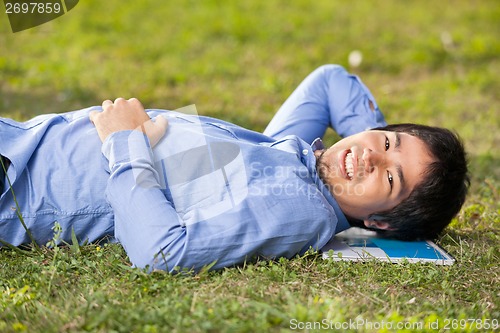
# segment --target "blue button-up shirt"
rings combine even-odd
[[[42,244],[53,238],[53,224],[58,221],[62,228],[61,240],[70,242],[72,229],[80,241],[94,241],[107,237],[116,237],[124,247],[135,265],[172,270],[176,266],[198,269],[215,261],[215,268],[227,266],[257,257],[275,258],[281,256],[290,257],[311,248],[319,249],[337,232],[348,227],[347,221],[333,198],[318,177],[315,167],[315,159],[311,146],[295,136],[288,136],[277,141],[263,135],[219,120],[149,109],[149,116],[167,116],[169,123],[166,136],[151,150],[143,134],[137,131],[118,132],[110,136],[102,146],[94,128],[88,118],[89,109],[58,115],[42,115],[23,124],[2,118],[0,142],[10,142],[2,146],[1,154],[11,161],[8,175],[25,222],[38,242]],[[17,245],[30,242],[16,214],[14,198],[7,185],[0,200],[0,234],[2,240]]]
[[[148,110],[148,115],[167,117],[169,124],[166,134],[152,150],[144,134],[138,131],[125,131],[114,133],[102,144],[88,116],[89,111],[102,109],[94,107],[63,114],[42,115],[23,123],[0,118],[0,154],[11,161],[7,174],[13,189],[7,183],[0,199],[0,240],[15,245],[31,242],[17,216],[14,194],[25,222],[38,243],[43,244],[53,238],[53,227],[56,222],[62,226],[61,241],[70,242],[73,229],[80,242],[94,242],[105,238],[122,243],[134,266],[173,271],[177,267],[198,269],[215,262],[214,268],[226,267],[259,257],[274,258],[283,256],[289,258],[310,248],[319,249],[335,234],[350,226],[335,200],[319,178],[315,166],[316,160],[310,145],[296,136],[285,135],[277,139],[218,120],[170,111]],[[367,119],[372,127],[384,123],[379,110],[372,115],[367,104],[369,93],[361,84],[355,82],[356,90],[351,89],[344,94],[356,99],[355,107],[338,107],[346,112],[332,125],[358,132],[366,128],[364,122],[342,127],[350,119]],[[337,98],[337,103],[343,103],[344,98]]]

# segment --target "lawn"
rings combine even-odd
[[[0,250],[0,332],[269,332],[333,330],[371,332],[402,331],[398,324],[409,331],[495,331],[492,325],[500,320],[500,107],[500,7],[495,0],[471,1],[348,1],[333,0],[299,1],[151,1],[85,0],[64,16],[41,26],[13,34],[6,14],[0,12],[0,116],[24,120],[37,114],[68,111],[100,103],[108,98],[137,96],[146,107],[172,109],[195,103],[200,114],[219,117],[260,132],[302,78],[319,65],[338,62],[360,77],[371,90],[389,122],[412,122],[449,127],[461,134],[469,153],[472,187],[464,208],[437,242],[456,258],[456,264],[449,267],[421,264],[352,263],[324,261],[315,251],[290,260],[263,261],[221,271],[175,276],[159,272],[148,274],[133,268],[119,245],[93,245],[24,251]],[[364,55],[359,67],[349,66],[348,55],[355,49]],[[332,143],[337,137],[329,132],[327,142]]]

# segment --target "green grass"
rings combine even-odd
[[[325,63],[338,63],[348,67],[347,56],[355,48],[365,56],[360,67],[352,69],[371,89],[389,122],[407,121],[451,127],[461,134],[469,152],[472,181],[471,192],[465,206],[438,242],[458,260],[450,268],[421,264],[352,263],[323,261],[317,253],[278,262],[263,262],[192,276],[144,273],[132,268],[119,245],[88,246],[21,253],[7,249],[0,251],[0,332],[169,332],[224,331],[228,332],[289,331],[292,321],[340,323],[364,319],[370,322],[413,322],[432,323],[438,321],[442,330],[447,320],[473,319],[491,320],[500,318],[499,236],[500,222],[500,117],[499,113],[500,69],[500,7],[496,1],[328,1],[150,1],[86,0],[58,20],[17,34],[11,33],[6,14],[0,13],[0,115],[23,120],[40,113],[62,112],[102,103],[103,99],[136,96],[147,106],[172,109],[195,103],[200,113],[218,117],[261,131],[284,100],[308,72]],[[477,320],[467,331],[492,331],[479,328]],[[385,331],[365,325],[360,331]],[[452,43],[443,43],[449,35]]]

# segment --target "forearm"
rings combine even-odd
[[[177,213],[160,188],[157,174],[153,166],[152,152],[149,146],[149,142],[143,133],[136,131],[123,131],[112,134],[103,145],[103,153],[108,158],[111,172],[106,192],[106,196],[115,213],[115,236],[124,247],[131,261],[135,266],[143,268],[149,265],[151,269],[157,269],[172,270],[182,255],[186,237],[185,230]],[[166,246],[169,250],[168,254],[161,252]]]

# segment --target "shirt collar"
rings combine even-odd
[[[315,152],[317,150],[324,150],[325,148],[325,147],[321,138],[317,138],[312,142],[311,147],[313,152]]]

